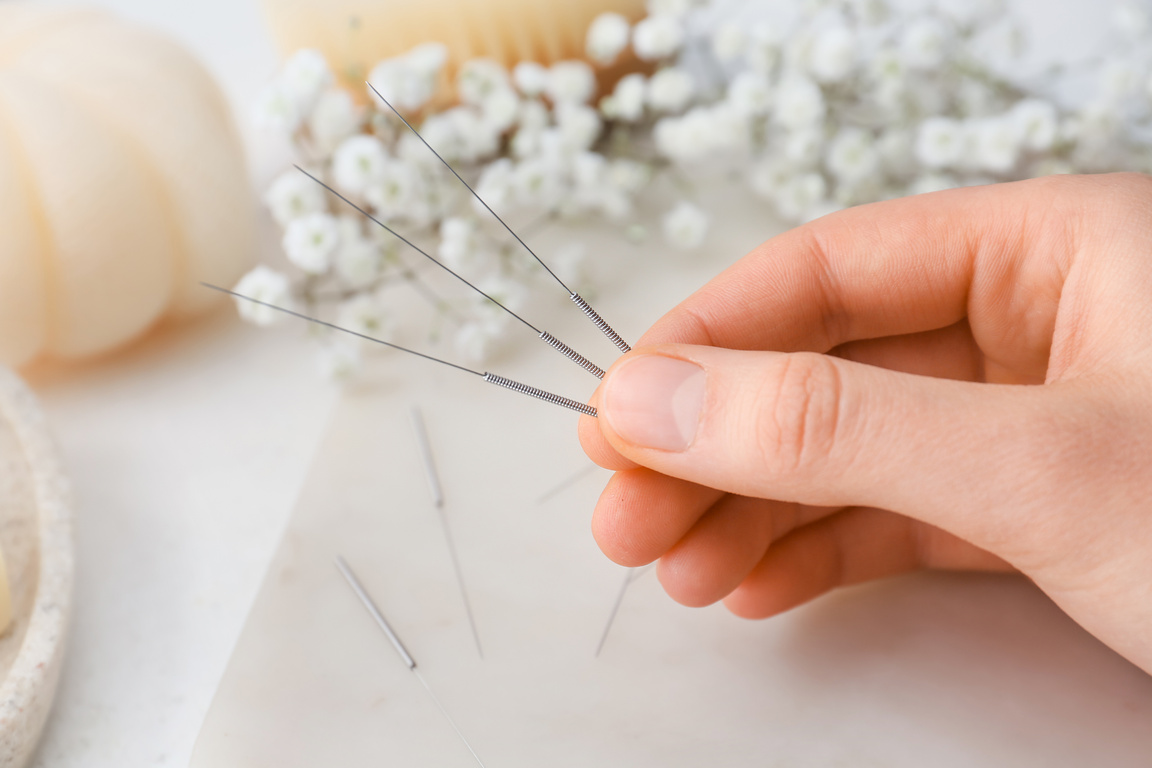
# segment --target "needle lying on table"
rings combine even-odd
[[[337,556],[336,565],[351,588],[391,643],[405,664],[419,680],[442,715],[452,728],[479,765],[484,766],[484,764],[429,686],[417,668],[416,662],[378,608],[343,557]]]
[[[594,324],[623,353],[631,352],[631,348],[610,325],[599,316],[586,300],[567,286],[564,282],[479,195],[441,155],[433,148],[394,106],[369,82],[367,86],[441,162],[468,190],[477,201],[490,213],[569,295],[569,297]]]
[[[598,417],[596,409],[583,403],[488,372],[482,372],[355,331],[290,309],[273,304],[208,283],[200,282],[202,286],[308,321],[432,361],[481,377],[485,382],[500,386],[522,394],[528,395],[593,417]]]
[[[466,588],[457,552],[444,507],[444,498],[427,433],[421,412],[417,407],[413,406],[409,409],[410,419],[423,462],[434,504],[439,516],[467,617],[474,639],[479,656],[483,659],[483,652],[476,623]]]

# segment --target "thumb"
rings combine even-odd
[[[818,354],[740,351],[690,345],[664,345],[635,351],[619,360],[605,377],[599,398],[600,428],[611,445],[625,457],[664,474],[736,494],[825,506],[865,506],[889,509],[934,524],[986,548],[1002,550],[1011,520],[1027,520],[1026,507],[1037,507],[1038,473],[1052,472],[1051,452],[1059,449],[1060,413],[1051,388],[968,383],[901,373]]]

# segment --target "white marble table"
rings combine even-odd
[[[166,331],[123,353],[67,372],[40,371],[31,380],[53,423],[76,488],[77,570],[76,612],[70,651],[55,713],[46,733],[37,766],[56,767],[187,766],[194,741],[335,401],[336,391],[316,376],[310,351],[293,328],[271,334],[240,326],[224,313],[197,324]],[[254,93],[276,68],[275,55],[263,29],[256,0],[207,0],[157,3],[146,0],[100,0],[94,3],[170,32],[202,57],[243,118]],[[1101,24],[1100,5],[1080,0],[1020,0],[1035,30],[1063,50],[1086,44]],[[253,154],[254,178],[266,178],[277,158]]]

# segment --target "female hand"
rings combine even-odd
[[[667,314],[610,370],[592,400],[601,418],[581,418],[581,440],[591,458],[617,471],[597,504],[592,529],[603,552],[622,565],[638,566],[660,558],[659,578],[671,597],[692,606],[721,600],[741,617],[769,617],[836,587],[920,568],[1018,570],[1029,577],[1079,623],[1146,671],[1152,672],[1152,177],[1128,175],[1060,177],[943,192],[862,206],[825,217],[768,241]]]

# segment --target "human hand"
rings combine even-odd
[[[592,530],[602,550],[619,564],[636,566],[660,559],[659,578],[671,597],[690,606],[723,600],[731,611],[746,618],[774,615],[836,587],[921,568],[1017,570],[1028,576],[1076,621],[1143,669],[1152,673],[1152,177],[1125,174],[1042,179],[905,198],[842,211],[769,240],[667,314],[611,368],[592,400],[601,418],[581,418],[581,442],[594,461],[617,471],[597,503]]]

